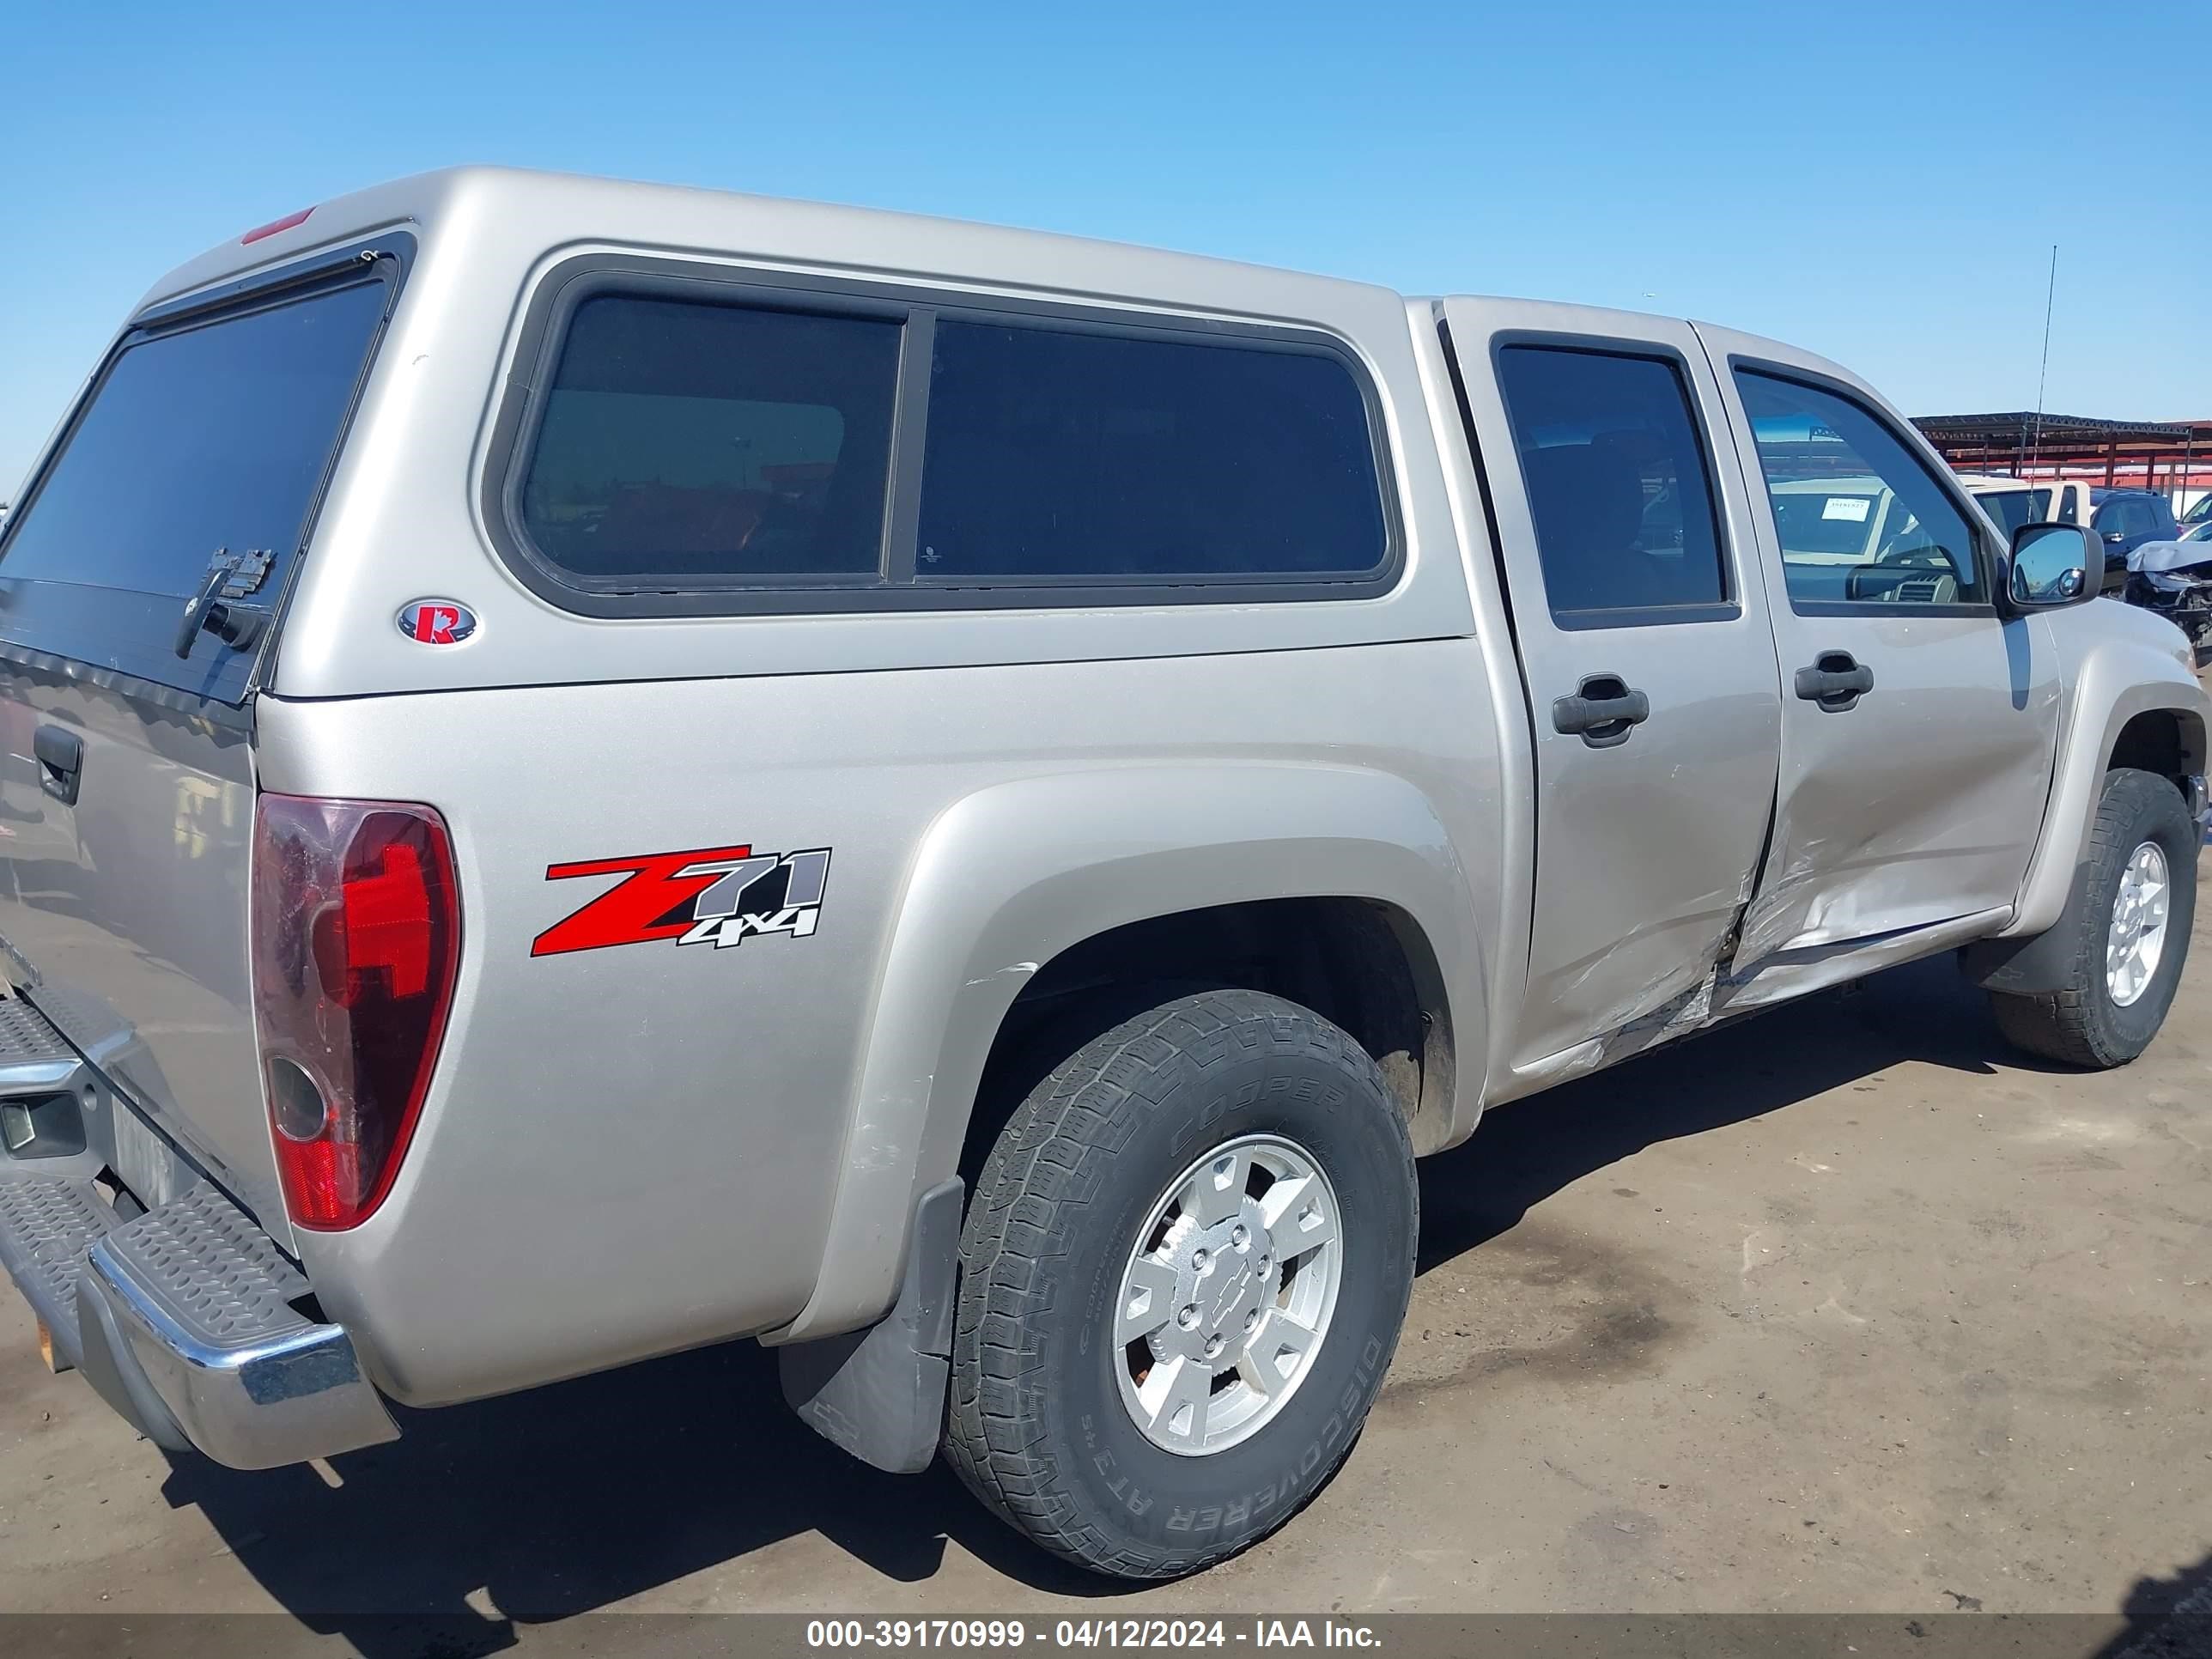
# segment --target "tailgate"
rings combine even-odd
[[[246,907],[253,805],[252,698],[292,564],[302,549],[396,285],[397,262],[349,252],[219,304],[143,319],[119,341],[0,539],[0,927],[12,978],[125,1097],[282,1237],[283,1228],[250,1011]],[[188,603],[203,595],[219,607],[197,632],[179,634]]]

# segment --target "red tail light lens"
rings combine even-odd
[[[265,1092],[285,1201],[294,1224],[313,1230],[349,1229],[372,1214],[389,1190],[403,1159],[436,1060],[452,996],[460,936],[458,892],[447,829],[435,811],[418,805],[262,794],[257,802],[251,901],[252,983]]]

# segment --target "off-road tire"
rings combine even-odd
[[[1347,1455],[1390,1363],[1411,1291],[1418,1221],[1418,1191],[1408,1133],[1373,1060],[1349,1036],[1316,1013],[1276,997],[1243,990],[1206,990],[1167,1000],[1095,1037],[1050,1071],[1012,1115],[984,1164],[964,1223],[944,1452],[949,1463],[988,1508],[1046,1550],[1095,1572],[1134,1580],[1170,1578],[1209,1566],[1269,1534],[1322,1489]],[[1112,1319],[1126,1260],[1149,1206],[1172,1179],[1212,1148],[1255,1133],[1286,1136],[1313,1155],[1334,1189],[1344,1247],[1343,1273],[1330,1325],[1303,1381],[1274,1417],[1246,1439],[1202,1456],[1177,1455],[1144,1437],[1118,1394]]]
[[[2200,835],[2179,791],[2166,779],[2137,769],[2114,769],[2106,775],[2087,854],[2075,878],[2081,884],[2059,925],[2073,931],[2064,983],[2057,990],[2028,994],[1990,993],[1996,1026],[2008,1042],[2032,1054],[2087,1069],[2110,1069],[2136,1060],[2157,1034],[2175,994],[2188,949],[2193,915]],[[2146,841],[2157,843],[2165,856],[2172,884],[2165,948],[2150,982],[2136,1001],[2124,1007],[2112,1000],[2106,975],[2106,945],[2121,877],[2134,850]]]

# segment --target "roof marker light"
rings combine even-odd
[[[250,244],[296,227],[306,222],[314,210],[312,206],[289,215],[249,231],[240,238],[241,244]]]

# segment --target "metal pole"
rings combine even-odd
[[[2055,300],[2055,282],[2058,246],[2055,242],[2052,246],[2046,298],[2046,317],[2039,377],[2039,386],[2030,455],[2030,465],[2033,465],[2039,453],[2040,428],[2044,411],[2052,316]]]

